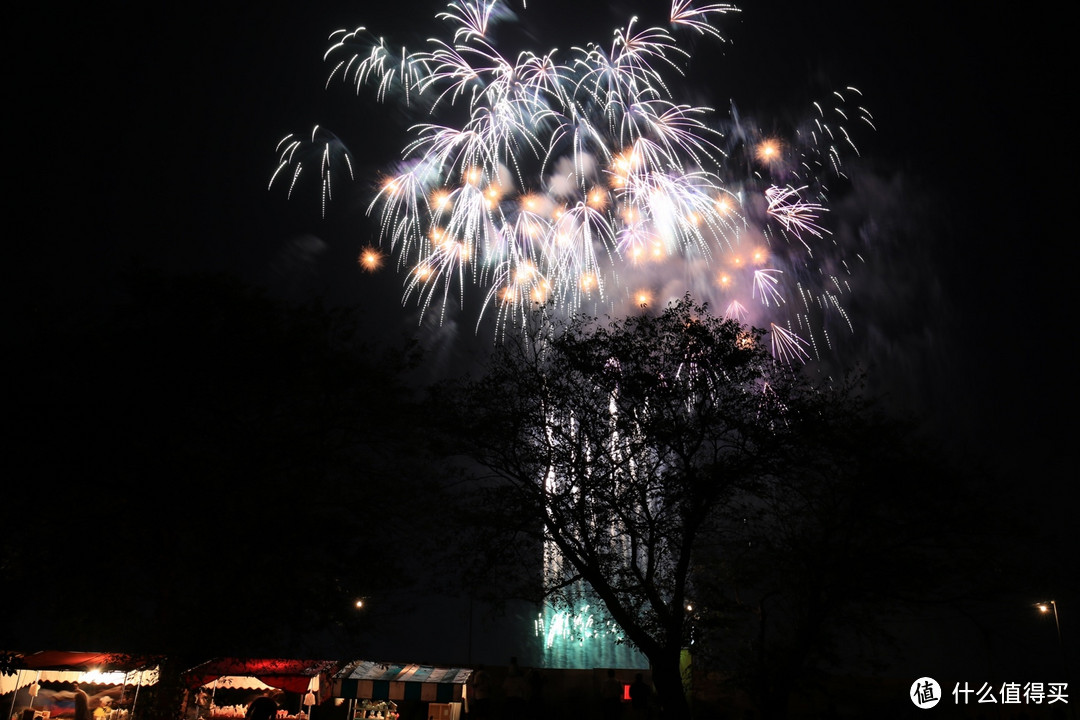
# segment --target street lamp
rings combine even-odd
[[[1059,642],[1059,648],[1061,653],[1064,675],[1065,673],[1065,680],[1069,681],[1069,675],[1067,659],[1062,637],[1058,608],[1055,600],[1052,599],[1047,601],[1038,603],[1034,606],[1043,614],[1048,614],[1052,612],[1054,617],[1056,630]]]

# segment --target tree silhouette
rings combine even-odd
[[[899,660],[895,620],[989,596],[989,588],[976,569],[989,550],[973,476],[959,468],[911,424],[894,418],[862,395],[859,382],[826,388],[804,398],[798,429],[786,449],[789,459],[782,474],[735,494],[724,513],[724,545],[712,547],[699,560],[694,581],[704,601],[695,610],[695,659],[722,673],[726,683],[747,692],[764,718],[786,718],[792,696],[808,697],[824,691],[823,674],[887,667]]]
[[[689,716],[680,668],[680,652],[690,643],[696,604],[703,602],[696,579],[725,544],[731,503],[776,483],[799,461],[799,431],[819,411],[820,395],[794,368],[774,361],[762,343],[762,333],[716,317],[687,297],[658,314],[644,313],[605,325],[585,316],[561,323],[540,312],[534,326],[496,350],[485,376],[462,384],[452,396],[462,451],[487,471],[476,474],[486,520],[477,518],[486,536],[487,559],[501,567],[536,568],[536,552],[544,552],[543,594],[570,601],[581,591],[600,601],[611,619],[650,662],[658,693],[670,718]]]

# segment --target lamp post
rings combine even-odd
[[[1059,649],[1061,653],[1062,663],[1066,682],[1069,682],[1069,674],[1067,657],[1061,631],[1059,613],[1057,603],[1052,599],[1045,602],[1036,603],[1036,607],[1044,614],[1053,613],[1054,621],[1059,643]]]

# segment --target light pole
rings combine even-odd
[[[1053,613],[1062,661],[1065,678],[1064,679],[1067,683],[1069,680],[1069,674],[1067,658],[1063,641],[1057,603],[1052,599],[1045,602],[1036,603],[1036,607],[1044,614]]]

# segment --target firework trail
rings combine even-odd
[[[314,126],[309,139],[305,140],[290,134],[280,140],[277,147],[278,155],[278,164],[270,180],[270,188],[287,172],[289,179],[288,195],[291,196],[305,168],[313,162],[318,163],[320,180],[322,213],[325,218],[327,203],[333,199],[333,178],[340,173],[340,166],[344,166],[350,180],[355,180],[351,160],[343,144],[337,136],[322,127]]]
[[[843,156],[856,151],[848,130],[852,120],[869,125],[870,115],[858,105],[859,91],[849,88],[814,106],[814,117],[789,140],[765,137],[743,123],[733,105],[726,119],[710,108],[677,102],[672,87],[689,55],[676,41],[676,34],[722,39],[715,21],[739,10],[725,3],[694,6],[690,0],[672,1],[669,27],[638,28],[636,17],[614,31],[610,45],[590,44],[563,52],[502,54],[496,44],[494,26],[516,16],[499,0],[452,1],[437,17],[449,28],[444,39],[431,39],[419,50],[392,47],[365,28],[334,32],[325,59],[333,65],[328,79],[371,88],[379,101],[397,100],[427,117],[409,128],[400,163],[379,183],[367,212],[378,221],[381,242],[406,274],[403,298],[440,315],[474,288],[481,292],[480,315],[495,314],[500,330],[524,319],[537,302],[568,312],[681,297],[686,291],[717,300],[729,317],[768,328],[776,356],[801,362],[831,346],[833,328],[853,329],[843,304],[850,291],[851,263],[842,256],[827,227],[828,177],[843,177]],[[308,163],[318,161],[324,208],[336,176],[353,175],[348,153],[335,137],[317,129],[310,142],[287,137],[279,145],[279,164],[270,185],[288,183],[290,194]]]

